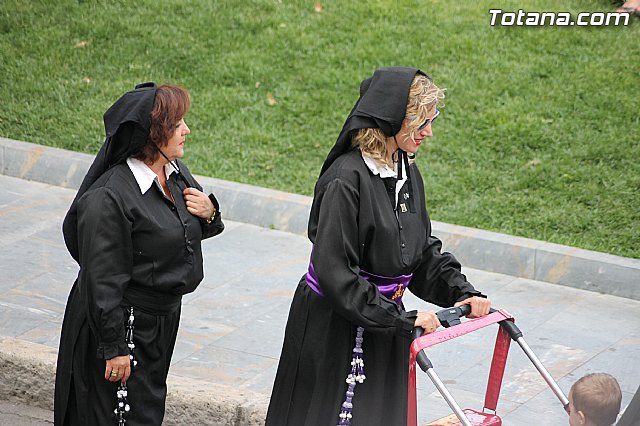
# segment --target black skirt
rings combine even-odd
[[[111,382],[104,379],[106,361],[96,357],[97,342],[86,320],[79,324],[76,336],[70,335],[76,333],[62,333],[56,380],[55,411],[55,425],[60,426],[92,425],[99,426],[115,426],[117,422],[114,412],[118,404],[117,391],[119,382]],[[168,315],[159,315],[134,308],[134,355],[137,361],[137,365],[127,382],[130,411],[126,421],[127,426],[144,426],[161,425],[164,417],[166,393],[166,380],[176,339],[180,316],[180,307]],[[123,307],[123,317],[128,320],[129,307]]]
[[[286,328],[284,343],[266,420],[266,426],[334,426],[338,424],[341,405],[345,399],[347,387],[346,379],[351,369],[352,352],[355,342],[357,326],[336,313],[322,296],[317,295],[302,278],[294,296]],[[390,426],[406,424],[407,402],[409,340],[393,332],[365,332],[363,338],[363,355],[366,380],[356,385],[354,392],[352,426]]]

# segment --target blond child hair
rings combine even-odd
[[[594,373],[586,375],[575,382],[571,388],[569,395],[570,407],[570,426],[610,426],[615,422],[621,407],[621,401],[622,397],[620,387],[616,379],[611,375],[604,373]]]

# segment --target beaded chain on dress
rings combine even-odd
[[[125,426],[126,422],[126,418],[130,412],[130,408],[127,397],[128,393],[126,383],[120,383],[117,392],[117,401],[118,399],[117,408],[113,411],[118,421],[118,426]]]
[[[131,371],[133,371],[137,365],[137,361],[135,358],[134,353],[135,345],[133,341],[134,328],[134,311],[133,307],[130,307],[130,314],[128,320],[125,340],[126,338],[127,343],[130,353],[129,355],[131,367]]]
[[[126,384],[121,382],[117,390],[117,398],[118,402],[114,413],[118,421],[118,426],[125,426],[127,420],[126,419],[130,412],[130,406],[128,402],[128,392]],[[132,374],[134,369],[137,365],[137,361],[134,356],[135,345],[133,342],[134,319],[135,320],[133,307],[130,307],[129,316],[126,328],[126,334],[125,338],[129,351],[129,356]]]
[[[347,426],[351,425],[354,391],[357,383],[363,383],[366,378],[364,371],[363,350],[362,348],[364,327],[358,326],[355,341],[355,346],[352,353],[351,370],[346,379],[348,385],[344,402],[342,403],[338,426]]]

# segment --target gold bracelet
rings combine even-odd
[[[214,208],[213,212],[210,218],[206,220],[207,225],[208,224],[211,224],[215,218],[216,214],[216,209]]]

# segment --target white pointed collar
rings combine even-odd
[[[142,194],[146,193],[155,181],[160,184],[158,177],[144,162],[129,156],[126,162],[133,174]],[[164,166],[165,174],[168,179],[171,174],[175,172],[175,169],[169,163]]]

